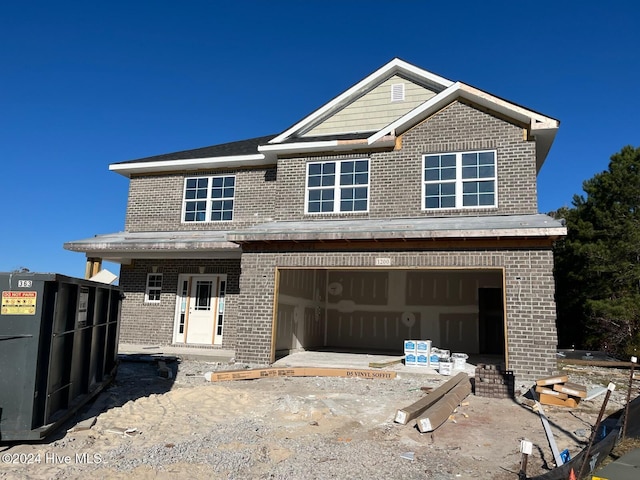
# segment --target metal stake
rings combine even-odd
[[[587,449],[586,449],[584,457],[577,477],[581,480],[584,470],[584,469],[589,460],[590,452],[594,442],[607,404],[612,392],[615,390],[615,385],[610,382],[607,388],[607,392],[600,411],[595,425],[592,432]]]
[[[527,478],[526,471],[527,467],[528,457],[532,452],[532,442],[527,441],[522,439],[520,449],[522,453],[521,466],[520,470],[518,474],[518,480],[526,480]]]
[[[634,377],[634,368],[637,361],[637,357],[633,356],[631,358],[631,364],[629,384],[626,401],[622,434],[622,440],[624,440],[626,436],[626,432],[628,416],[630,400],[633,383]]]

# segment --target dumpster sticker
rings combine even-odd
[[[2,301],[0,309],[0,314],[5,315],[35,315],[36,309],[37,292],[33,291],[2,291]]]

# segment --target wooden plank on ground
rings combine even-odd
[[[410,405],[401,409],[397,410],[394,420],[396,423],[405,424],[421,415],[424,411],[440,399],[460,382],[468,378],[467,374],[462,371],[417,401]]]
[[[627,361],[617,361],[595,360],[568,359],[565,358],[563,359],[558,359],[558,364],[567,365],[597,366],[598,367],[626,368],[630,368],[634,363]]]
[[[371,362],[367,365],[371,368],[384,368],[393,365],[398,364],[403,362],[404,358],[405,357],[399,357],[401,358],[394,359],[378,362]]]
[[[466,378],[461,381],[438,401],[424,411],[417,421],[418,428],[421,433],[429,432],[434,430],[444,423],[458,406],[471,392],[471,384],[468,377],[465,373]]]
[[[563,400],[568,398],[568,394],[556,391],[550,388],[546,387],[536,386],[535,391],[540,394],[544,394],[556,397],[556,398],[563,399]]]
[[[563,393],[565,393],[571,396],[582,398],[586,398],[587,394],[587,390],[585,386],[573,383],[568,382],[563,384],[553,384],[553,390]]]
[[[556,376],[553,376],[540,379],[537,380],[536,383],[537,386],[544,386],[562,383],[564,383],[568,381],[568,376],[566,375],[560,375]]]
[[[291,376],[297,377],[310,376],[344,377],[372,379],[391,379],[396,378],[396,372],[390,371],[381,371],[361,369],[331,368],[303,367],[283,368],[272,368],[239,370],[232,371],[210,372],[205,373],[205,379],[212,382],[222,381],[243,380]]]
[[[567,398],[563,399],[555,396],[543,393],[539,393],[540,400],[539,398],[540,403],[547,405],[561,406],[564,407],[574,408],[578,405],[580,398]]]

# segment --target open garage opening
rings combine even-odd
[[[278,272],[273,349],[276,358],[300,351],[324,351],[392,355],[402,355],[404,339],[431,340],[434,347],[468,354],[471,361],[506,364],[505,351],[506,338],[504,296],[504,273],[502,269],[468,269],[458,268],[424,269],[290,269],[280,268]]]

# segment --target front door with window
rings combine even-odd
[[[180,275],[177,297],[176,322],[174,334],[174,342],[179,343],[198,344],[205,345],[222,344],[222,333],[226,279],[224,275]]]

